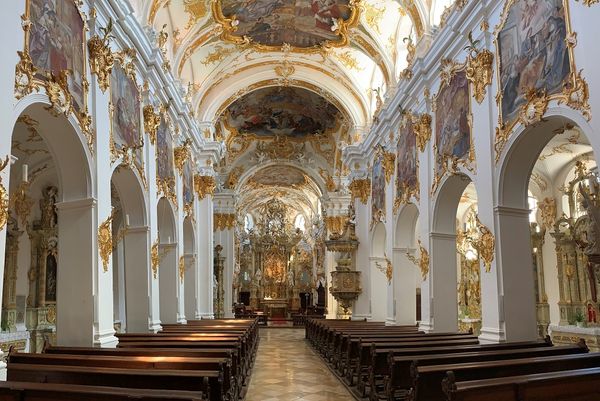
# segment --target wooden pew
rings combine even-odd
[[[98,386],[119,387],[125,385],[129,388],[196,391],[200,394],[208,394],[211,401],[228,400],[222,390],[223,373],[215,370],[203,371],[148,369],[133,369],[90,367],[84,368],[73,366],[8,363],[7,370],[7,380],[12,381],[20,381],[44,383],[73,384]]]
[[[397,394],[402,394],[409,390],[414,384],[411,373],[411,369],[415,366],[423,367],[424,366],[454,364],[463,364],[479,362],[529,358],[533,358],[568,355],[583,354],[590,352],[584,342],[577,345],[573,345],[554,347],[542,347],[515,349],[493,350],[481,349],[477,351],[458,353],[454,353],[414,356],[398,356],[390,355],[388,361],[390,376],[384,378],[386,398],[391,398]],[[370,376],[370,388],[375,387],[377,383],[374,383],[375,378]]]
[[[412,401],[422,400],[431,401],[445,401],[446,397],[443,391],[442,382],[448,371],[453,371],[456,381],[478,380],[512,376],[580,369],[594,368],[600,366],[600,353],[586,353],[573,355],[542,357],[507,360],[424,366],[419,366],[413,362],[411,369],[411,375],[413,382],[408,398]]]
[[[446,395],[448,401],[579,401],[591,401],[600,400],[600,368],[591,368],[587,369],[572,370],[505,377],[501,378],[456,382],[453,372],[448,372],[443,384]]]
[[[45,365],[91,367],[98,367],[132,369],[190,370],[194,371],[201,370],[205,371],[212,370],[223,372],[222,392],[229,399],[235,399],[238,393],[236,381],[232,374],[231,361],[224,358],[200,358],[155,356],[141,356],[135,357],[125,356],[86,355],[38,354],[11,352],[8,357],[8,362],[16,364]]]
[[[192,392],[188,391],[134,389],[121,387],[90,386],[82,385],[5,381],[0,381],[0,401],[118,401],[209,401],[206,397],[197,391]]]

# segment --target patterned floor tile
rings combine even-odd
[[[355,399],[332,373],[304,340],[304,329],[262,329],[260,334],[261,338],[251,379],[245,401],[350,401]]]

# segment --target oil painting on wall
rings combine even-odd
[[[119,63],[115,63],[111,76],[111,101],[113,109],[112,122],[112,132],[115,145],[119,149],[124,147],[131,148],[141,145],[141,106],[139,90],[134,80],[129,77],[121,67]]]
[[[470,107],[469,84],[464,70],[456,72],[447,85],[442,85],[436,99],[436,122],[435,127],[436,161],[435,165],[436,171],[436,175],[442,175],[449,160],[457,164],[466,164],[471,148],[471,130],[469,122]]]
[[[259,136],[288,136],[300,138],[310,134],[325,133],[335,129],[338,121],[339,111],[335,106],[317,94],[305,89],[290,87],[270,87],[256,90],[237,100],[229,106],[226,116],[227,125],[235,129],[242,134],[253,134]]]
[[[188,160],[184,165],[182,181],[183,181],[183,195],[184,205],[190,205],[194,202],[193,181],[193,171],[192,162]]]
[[[340,38],[335,32],[338,20],[347,20],[352,16],[352,11],[348,1],[344,0],[247,0],[222,0],[221,9],[226,19],[234,16],[239,23],[234,34],[241,37],[246,36],[258,43],[269,46],[280,46],[286,43],[296,47],[310,47],[319,45],[326,41],[335,41]]]
[[[563,0],[515,0],[511,6],[497,40],[498,44],[500,76],[502,95],[502,102],[501,109],[503,121],[513,121],[522,105],[526,103],[525,95],[529,89],[545,89],[549,95],[562,92],[564,83],[568,80],[570,72],[569,54],[566,42],[567,25]]]
[[[173,153],[173,143],[168,124],[163,117],[157,131],[157,178],[159,182],[159,188],[165,193],[170,191],[174,191],[175,179]]]
[[[380,155],[375,158],[372,169],[372,191],[371,195],[372,209],[372,221],[374,222],[383,221],[385,217],[385,185],[386,187],[385,175],[383,165],[383,156]]]
[[[418,163],[416,141],[416,137],[410,117],[403,124],[400,129],[397,147],[396,161],[397,167],[396,190],[396,199],[403,203],[407,203],[413,195],[418,196],[418,180],[417,173]]]
[[[69,91],[73,98],[74,108],[78,113],[85,108],[85,96],[83,82],[85,75],[85,60],[84,51],[85,47],[84,28],[84,22],[74,1],[58,0],[29,0],[29,19],[31,23],[28,39],[29,53],[35,66],[42,75],[53,73],[57,76],[63,71],[68,71],[69,75],[68,80]]]

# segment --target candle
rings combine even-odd
[[[171,242],[171,238],[172,237],[168,236],[168,244],[172,243]]]
[[[28,166],[27,164],[23,164],[22,169],[22,178],[23,182],[28,182]]]
[[[125,225],[127,228],[130,224],[130,218],[128,217],[130,217],[127,213],[125,216]]]

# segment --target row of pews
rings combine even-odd
[[[7,382],[0,382],[0,401],[82,400],[89,401],[119,401],[123,400],[154,401],[178,400],[197,401],[236,401],[242,398],[254,360],[259,339],[257,319],[247,320],[206,320],[188,321],[188,325],[165,324],[159,333],[137,333],[117,334],[119,341],[117,348],[105,348],[46,346],[41,354],[23,353],[10,351],[7,360]]]
[[[380,322],[337,320],[309,320],[306,324],[306,338],[331,367],[346,383],[357,398],[367,398],[372,401],[384,400],[437,401],[538,401],[544,400],[585,401],[600,400],[600,353],[591,353],[583,340],[574,345],[554,346],[549,338],[537,341],[489,344],[480,344],[477,337],[470,333],[449,332],[424,334],[414,326],[386,326]]]

